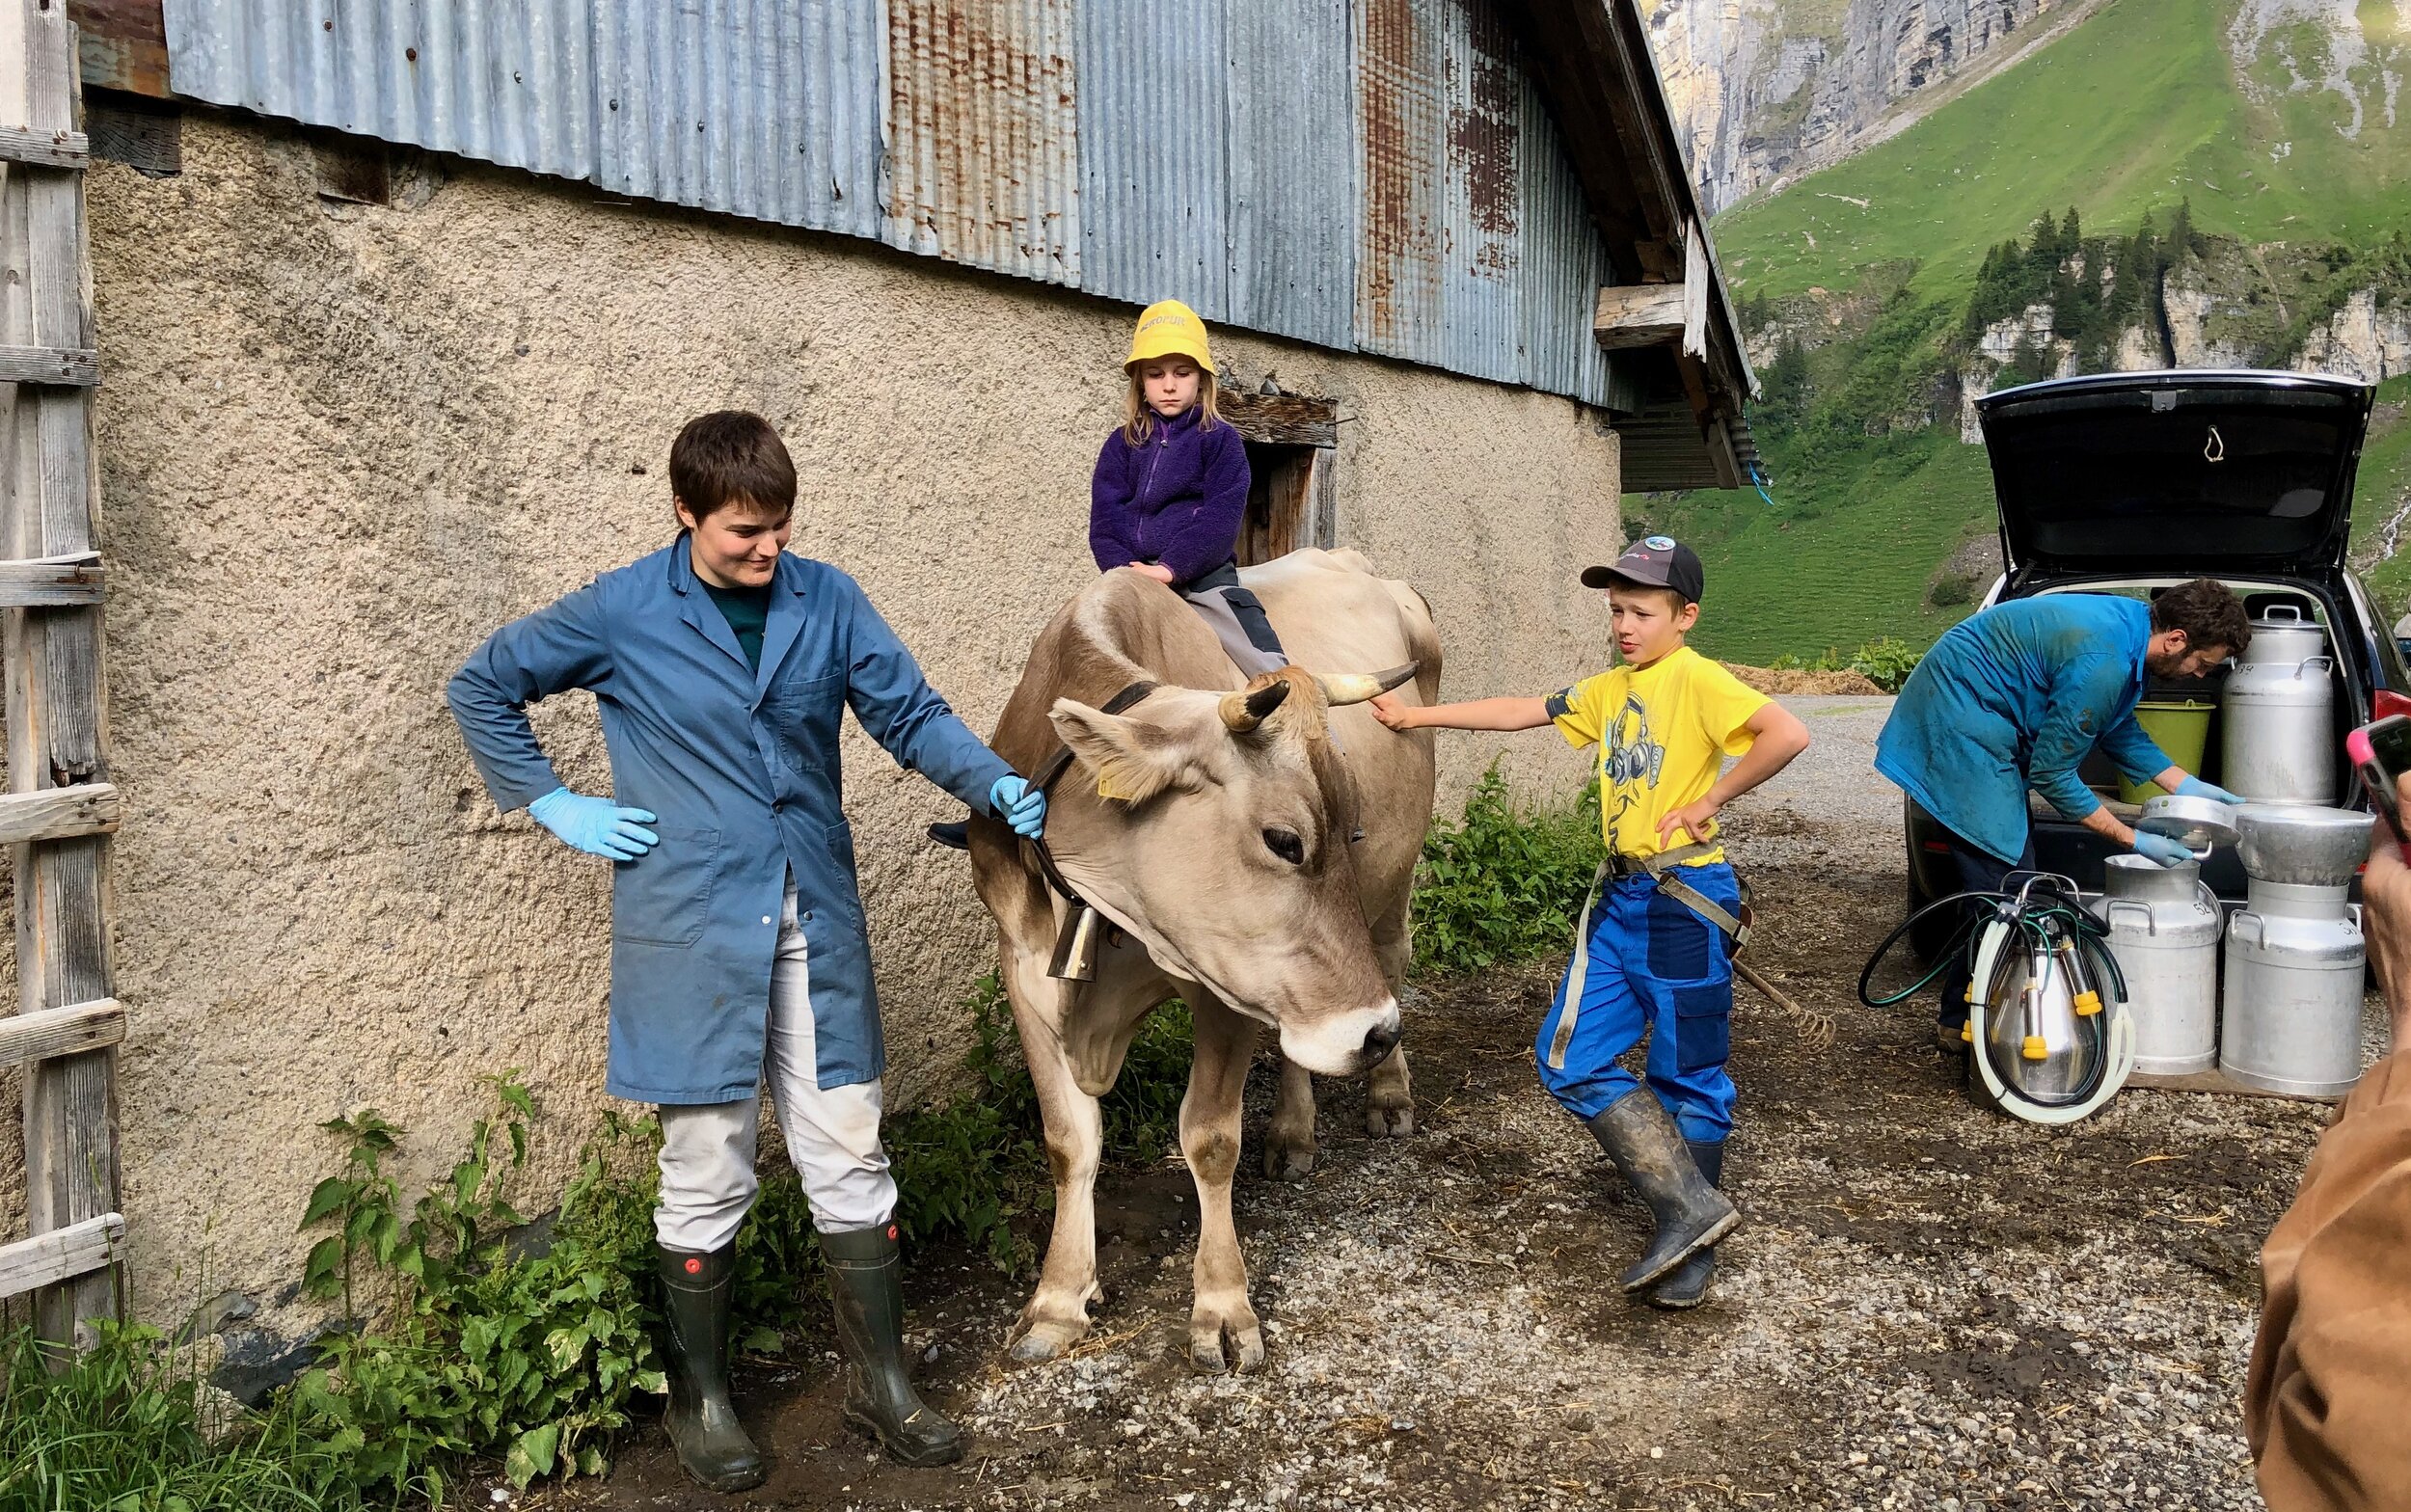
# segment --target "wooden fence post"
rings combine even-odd
[[[21,563],[86,560],[98,547],[96,472],[92,443],[91,385],[97,381],[85,204],[77,38],[61,0],[0,0],[0,231],[6,262],[0,293],[0,554]],[[7,1251],[24,1257],[14,1273],[34,1289],[37,1329],[51,1341],[81,1340],[90,1319],[116,1315],[119,1171],[114,1042],[60,1041],[70,1053],[36,1060],[25,1069],[25,1155],[30,1240]],[[9,791],[19,794],[108,783],[102,622],[95,573],[90,597],[59,592],[55,584],[2,592]],[[45,824],[14,846],[20,1013],[111,1000],[107,862],[116,815],[113,795],[98,832]],[[74,1228],[73,1242],[42,1236]]]

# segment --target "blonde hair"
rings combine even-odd
[[[1151,436],[1157,418],[1146,401],[1140,363],[1130,364],[1121,432],[1126,443],[1133,446],[1144,445]],[[1207,431],[1220,422],[1217,400],[1217,381],[1214,373],[1198,364],[1200,384],[1195,408],[1200,411],[1199,429]]]

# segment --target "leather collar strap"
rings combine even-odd
[[[1043,877],[1051,888],[1075,906],[1085,906],[1084,902],[1062,876],[1043,836],[1032,841]],[[1156,690],[1159,685],[1145,680],[1124,688],[1100,707],[1100,712],[1109,715],[1121,715]],[[1053,786],[1073,760],[1073,752],[1066,745],[1059,745],[1038,773],[1035,785],[1043,794],[1050,794]]]

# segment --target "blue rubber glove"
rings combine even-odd
[[[2166,836],[2137,831],[2132,848],[2133,851],[2166,867],[2174,867],[2196,858],[2193,851],[2179,842]]]
[[[2228,804],[2241,804],[2244,800],[2235,794],[2192,775],[2186,775],[2177,789],[2177,796],[2210,798]]]
[[[1044,795],[1017,774],[1008,774],[996,780],[989,791],[989,800],[992,811],[1018,835],[1027,839],[1037,839],[1042,835],[1047,804]]]
[[[564,843],[581,851],[617,861],[637,860],[658,844],[658,835],[642,826],[657,821],[653,812],[617,806],[608,798],[576,795],[563,786],[528,804],[528,814]]]

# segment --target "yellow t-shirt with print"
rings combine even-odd
[[[1714,837],[1717,825],[1699,837],[1678,830],[1662,846],[1657,824],[1664,815],[1704,797],[1720,774],[1722,757],[1746,754],[1755,741],[1746,724],[1770,699],[1746,686],[1717,662],[1682,646],[1643,670],[1620,666],[1586,679],[1546,699],[1551,719],[1574,747],[1597,743],[1604,841],[1610,852],[1639,858]],[[1723,859],[1720,850],[1689,864],[1704,864]]]

